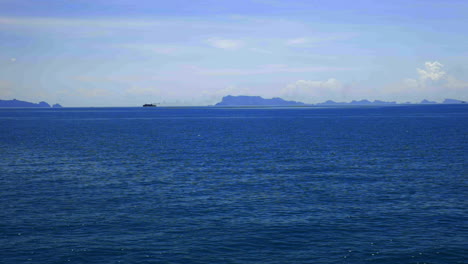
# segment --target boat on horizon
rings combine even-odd
[[[156,104],[144,104],[143,107],[156,107]]]

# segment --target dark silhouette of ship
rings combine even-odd
[[[144,104],[143,107],[156,107],[156,104]]]

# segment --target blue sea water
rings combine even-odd
[[[467,159],[468,149],[468,105],[421,105],[413,106],[327,108],[91,108],[37,109],[0,109],[0,263],[305,263],[467,263],[468,255]]]

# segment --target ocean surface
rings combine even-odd
[[[468,105],[420,105],[414,106],[322,108],[118,108],[0,109],[0,263],[253,263],[257,264],[312,263],[468,263]]]

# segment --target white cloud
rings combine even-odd
[[[207,43],[216,48],[218,48],[228,50],[235,50],[240,48],[244,46],[244,45],[243,41],[237,40],[227,39],[211,38],[207,40]]]
[[[452,89],[457,90],[464,89],[468,89],[468,82],[458,79],[443,70],[444,65],[436,61],[432,62],[425,62],[425,69],[423,70],[418,68],[417,71],[419,75],[419,80],[414,80],[412,86],[415,87],[414,83],[415,81],[420,89],[426,89],[430,88],[435,89],[441,89],[448,90]]]
[[[415,72],[419,73],[417,78],[408,78],[396,83],[389,85],[383,87],[382,91],[384,96],[392,96],[396,98],[402,98],[402,100],[412,100],[415,102],[425,99],[441,101],[445,98],[450,98],[467,99],[468,93],[468,82],[458,79],[451,75],[443,69],[444,65],[437,61],[429,61],[424,63],[424,69],[417,68]]]
[[[426,62],[425,65],[425,69],[419,69],[418,67],[417,71],[419,75],[421,80],[430,80],[435,81],[443,79],[446,75],[446,74],[447,73],[442,70],[443,65],[440,63],[436,61],[432,62]]]
[[[343,95],[345,91],[345,87],[343,83],[338,80],[334,78],[330,78],[324,81],[306,80],[299,80],[295,82],[288,85],[283,91],[284,96],[289,99],[293,99],[301,101],[305,101],[309,103],[315,102],[319,102],[325,100],[331,99],[333,100],[342,99]]]

